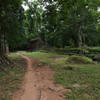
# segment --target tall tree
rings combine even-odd
[[[8,48],[7,44],[8,46],[8,41],[12,39],[11,36],[12,38],[14,31],[16,34],[15,30],[16,31],[20,28],[18,28],[19,26],[17,22],[16,24],[17,20],[18,22],[19,16],[18,17],[19,13],[17,13],[21,7],[21,2],[23,1],[19,0],[13,0],[15,1],[9,0],[0,0],[0,63],[4,63],[2,62],[6,63],[6,62],[8,63],[6,59],[7,59],[5,56],[5,55],[7,51],[7,46]]]
[[[57,44],[57,41],[61,41],[59,42],[58,43],[59,44],[61,43],[63,47],[69,44],[70,46],[70,41],[73,40],[74,47],[75,46],[81,47],[88,43],[85,42],[87,39],[88,41],[91,36],[91,34],[96,34],[97,32],[97,31],[96,27],[98,23],[99,15],[97,10],[99,6],[100,2],[99,0],[67,0],[68,1],[64,0],[46,0],[46,4],[47,4],[45,13],[45,17],[44,17],[46,21],[45,28],[47,31],[47,35],[52,37],[52,40],[50,43],[54,41],[54,43],[51,45],[55,45],[55,43]],[[50,37],[47,39],[50,39],[51,41]],[[51,34],[53,35],[50,35]]]

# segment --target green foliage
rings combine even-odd
[[[100,53],[100,47],[88,47],[88,50],[92,53]]]
[[[50,3],[46,6],[46,9],[44,13],[44,23],[45,27],[43,33],[44,31],[44,37],[46,41],[50,46],[63,47],[67,45],[74,46],[84,46],[85,44],[88,45],[93,45],[98,44],[99,41],[96,38],[100,32],[97,29],[98,22],[99,18],[99,12],[97,11],[100,1],[96,0],[94,3],[94,0],[89,1],[83,0],[79,1],[81,0],[72,1],[72,0],[54,0],[57,2],[50,1],[52,2],[46,1]],[[95,35],[95,39],[94,37]]]
[[[44,41],[45,46],[63,48],[67,46],[75,47],[77,46],[81,47],[87,45],[93,46],[95,45],[99,46],[100,44],[100,31],[99,18],[100,13],[98,10],[99,5],[100,1],[98,0],[78,0],[74,1],[70,0],[53,0],[44,0],[42,1],[38,0],[30,2],[26,0],[15,0],[14,2],[6,0],[4,2],[0,2],[1,13],[0,18],[0,28],[1,26],[0,32],[3,34],[5,34],[5,37],[7,41],[10,46],[10,48],[19,48],[23,46],[26,46],[28,40],[39,37],[42,41]],[[24,5],[28,6],[28,9],[26,10],[21,6]]]
[[[78,64],[88,64],[93,63],[92,59],[89,58],[84,56],[78,56],[74,55],[69,57],[68,57],[66,61],[67,63]]]
[[[36,1],[34,1],[30,3],[29,2],[27,3],[28,2],[24,3],[30,8],[28,9],[24,12],[25,16],[24,22],[25,32],[27,39],[30,39],[40,37],[40,35],[42,24],[42,18],[43,8],[41,8],[41,6],[40,2]]]
[[[6,0],[2,1],[2,0],[0,2],[0,43],[5,45],[8,44],[9,44],[10,48],[15,48],[21,45],[22,43],[23,45],[22,40],[24,40],[25,37],[24,36],[23,21],[23,15],[24,11],[22,7],[21,6],[23,0],[13,0],[15,1],[10,0]],[[4,39],[1,37],[4,36]],[[6,40],[6,44],[5,42]]]

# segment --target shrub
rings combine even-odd
[[[84,56],[78,56],[74,55],[67,58],[67,63],[71,63],[82,64],[88,64],[93,63],[92,59],[89,58]]]

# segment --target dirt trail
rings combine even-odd
[[[21,89],[14,94],[13,99],[14,100],[63,100],[63,98],[65,90],[62,86],[58,85],[53,82],[53,76],[54,72],[49,68],[50,67],[46,65],[41,63],[38,61],[34,59],[34,60],[26,56],[19,54],[19,55],[27,61],[27,71],[24,78]]]

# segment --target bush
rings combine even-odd
[[[71,56],[67,58],[67,63],[71,63],[82,64],[88,64],[93,63],[92,59],[89,58],[84,56],[79,56],[73,55],[75,56]]]
[[[60,53],[69,54],[86,54],[90,52],[86,49],[84,48],[74,48],[66,47],[64,48],[56,48],[53,50]]]
[[[100,53],[100,47],[89,47],[86,49],[88,49],[90,53],[95,53],[96,54]]]

